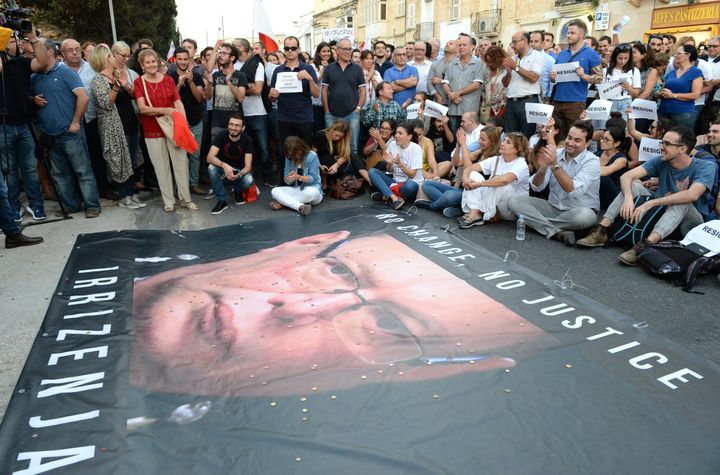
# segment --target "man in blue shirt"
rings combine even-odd
[[[394,66],[389,69],[384,73],[383,80],[390,83],[393,89],[393,100],[401,106],[407,101],[412,104],[419,78],[419,73],[414,66],[407,65],[407,55],[405,46],[398,46],[393,53],[393,60]]]
[[[577,242],[580,247],[593,247],[602,246],[608,239],[608,229],[618,215],[632,222],[639,221],[645,213],[658,206],[666,205],[668,207],[649,235],[634,247],[617,257],[625,265],[636,265],[639,252],[648,245],[656,243],[665,238],[679,227],[683,235],[695,226],[704,222],[703,216],[709,214],[710,192],[714,183],[716,172],[714,164],[707,160],[695,159],[689,155],[696,143],[696,138],[691,129],[681,126],[676,126],[667,131],[661,142],[661,154],[622,175],[621,180],[622,191],[611,204],[600,222],[587,237]],[[654,194],[637,181],[646,176],[658,178],[658,189]],[[636,196],[655,196],[637,208],[633,205]]]
[[[581,113],[585,110],[588,88],[588,84],[593,82],[602,75],[602,68],[600,56],[595,50],[584,45],[584,41],[587,31],[587,27],[583,20],[575,20],[569,21],[567,39],[568,49],[561,51],[557,57],[556,65],[578,62],[579,66],[576,70],[580,80],[569,82],[559,82],[554,85],[553,100],[554,109],[553,114],[562,117],[566,124],[571,124],[578,120]],[[556,81],[557,75],[555,71],[550,71],[549,76],[552,82]]]
[[[298,58],[300,53],[299,40],[293,36],[288,36],[283,41],[286,63],[275,67],[270,84],[271,88],[268,96],[271,101],[278,103],[278,121],[281,147],[284,147],[285,139],[289,136],[298,136],[310,147],[312,143],[313,125],[313,113],[311,97],[319,97],[320,91],[314,69],[310,65],[300,62]],[[297,79],[302,82],[302,92],[280,92],[276,87],[279,73],[297,73]]]
[[[81,134],[81,122],[88,106],[89,98],[78,73],[67,66],[57,61],[55,44],[49,39],[44,42],[48,55],[48,63],[43,72],[33,74],[31,82],[33,101],[39,109],[38,114],[42,140],[49,147],[51,162],[51,175],[55,182],[59,196],[68,212],[78,212],[84,208],[87,218],[96,218],[100,212],[99,194],[85,143]],[[76,192],[79,185],[81,197]]]

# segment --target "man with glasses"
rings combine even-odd
[[[387,70],[393,66],[393,63],[386,58],[387,47],[385,42],[381,40],[377,40],[373,46],[373,52],[375,59],[374,65],[375,69],[380,73],[381,78]]]
[[[299,61],[300,48],[298,39],[293,36],[289,36],[284,39],[283,44],[286,60],[283,64],[277,66],[273,72],[269,96],[270,100],[278,103],[278,123],[280,139],[280,145],[284,148],[285,139],[290,136],[299,136],[308,146],[312,146],[313,120],[312,97],[319,97],[320,91],[316,74],[312,66]],[[292,73],[297,74],[297,78],[302,84],[302,92],[281,92],[276,89],[278,73]]]
[[[481,89],[484,73],[483,63],[473,55],[473,39],[467,34],[461,33],[458,38],[458,56],[451,61],[446,71],[442,86],[448,98],[448,110],[449,124],[454,134],[457,130],[463,113],[471,111],[478,112],[480,109]]]
[[[415,43],[413,52],[414,56],[412,61],[408,62],[409,66],[415,67],[418,72],[418,82],[416,88],[416,92],[428,93],[427,80],[432,62],[427,59],[427,47],[425,41],[419,41]]]
[[[639,221],[645,213],[659,206],[667,206],[666,210],[649,235],[634,247],[618,256],[621,263],[632,266],[637,264],[637,257],[642,249],[667,237],[679,227],[683,235],[695,226],[704,222],[704,217],[710,214],[711,191],[716,178],[716,166],[709,161],[694,158],[690,156],[697,140],[691,129],[681,126],[676,126],[667,131],[661,142],[661,154],[622,175],[620,181],[622,191],[611,204],[600,222],[587,237],[577,242],[580,247],[596,247],[604,245],[608,240],[608,229],[618,216],[633,223]],[[645,177],[657,177],[659,181],[657,190],[654,194],[642,185],[639,180]],[[638,196],[653,196],[653,198],[636,208],[633,200]]]
[[[330,127],[337,119],[343,119],[350,124],[351,136],[351,151],[357,154],[360,129],[360,112],[365,102],[367,85],[362,69],[351,61],[352,43],[347,39],[341,39],[336,46],[338,57],[337,61],[328,65],[323,75],[321,96],[325,117],[325,126]]]
[[[394,93],[392,99],[401,106],[407,107],[408,104],[412,103],[419,80],[419,74],[416,68],[407,64],[407,53],[409,50],[402,46],[398,46],[393,53],[393,67],[387,70],[383,76],[383,80],[391,84]]]
[[[212,74],[212,88],[206,88],[205,98],[208,100],[212,99],[213,109],[211,124],[211,134],[213,138],[222,131],[226,130],[230,117],[243,113],[242,104],[244,100],[248,83],[247,77],[243,72],[235,70],[234,65],[239,56],[237,48],[229,43],[222,43],[217,50],[217,62],[218,70]]]
[[[525,31],[518,31],[512,36],[511,47],[517,54],[513,57],[507,56],[503,61],[503,66],[507,72],[501,81],[506,89],[505,128],[505,132],[520,132],[528,138],[535,133],[536,124],[527,122],[525,107],[529,103],[536,103],[540,102],[541,87],[540,78],[546,63],[541,54],[530,47],[530,34]]]

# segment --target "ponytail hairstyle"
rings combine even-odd
[[[614,143],[619,142],[618,150],[625,155],[629,152],[632,141],[632,139],[625,134],[625,130],[617,127],[611,127],[606,129],[606,132],[610,134],[612,138]]]

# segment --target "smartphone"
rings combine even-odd
[[[296,174],[297,172],[297,174],[302,176],[303,174],[303,168],[298,166]]]

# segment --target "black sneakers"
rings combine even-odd
[[[228,203],[225,201],[218,201],[214,208],[211,210],[211,214],[216,215],[221,213],[226,209],[228,208]]]

